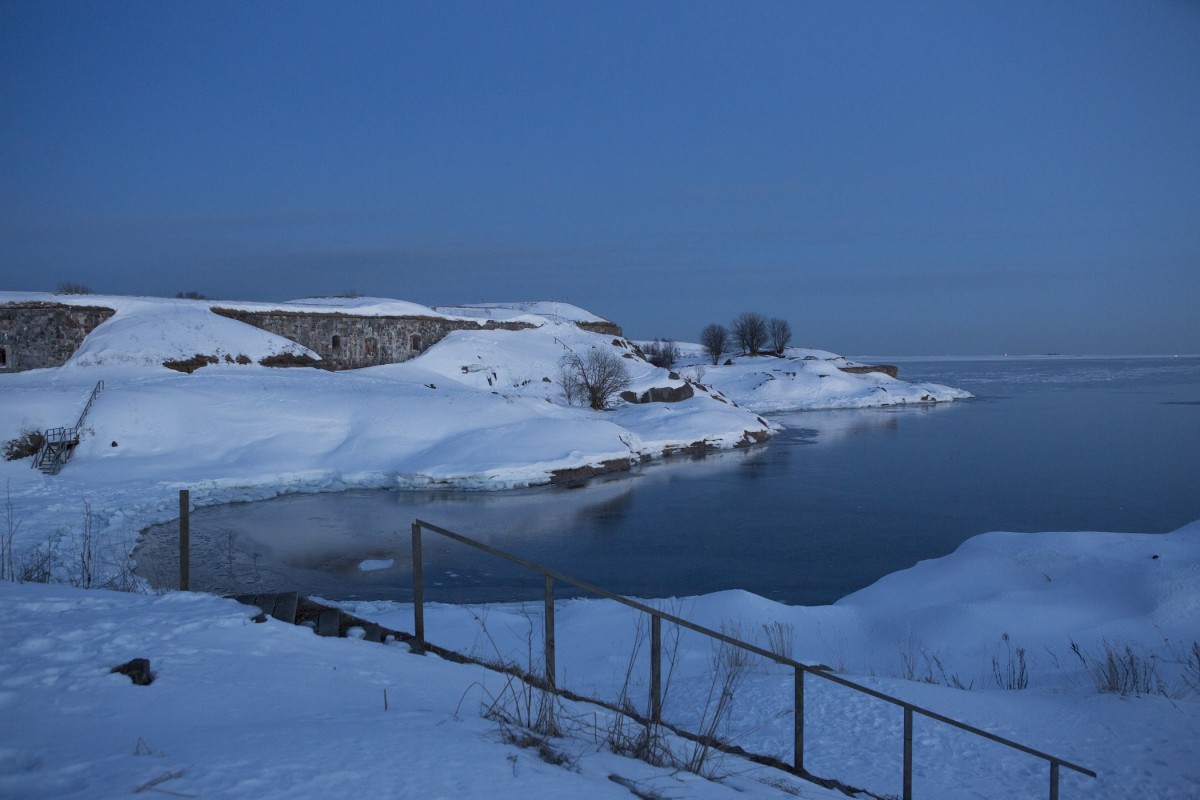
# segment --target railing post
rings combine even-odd
[[[662,722],[661,669],[661,618],[656,614],[651,614],[650,666],[651,670],[650,683],[650,709],[649,717],[652,723],[657,724]]]
[[[904,732],[903,736],[904,742],[903,785],[903,800],[912,800],[912,751],[913,729],[913,712],[911,707],[904,706]]]
[[[556,686],[555,647],[554,598],[554,578],[546,574],[545,579],[545,605],[544,618],[545,624],[544,639],[545,681],[548,689],[554,690]]]
[[[1050,787],[1049,796],[1050,800],[1058,800],[1059,796],[1059,763],[1051,761],[1050,766]]]
[[[423,605],[423,578],[421,526],[413,522],[411,530],[414,613],[414,625],[415,645],[414,652],[422,655],[425,651],[425,639]]]
[[[190,522],[189,518],[190,504],[190,491],[182,488],[179,492],[179,590],[184,591],[190,591]]]
[[[804,742],[804,716],[805,712],[804,681],[804,670],[798,666],[794,668],[794,682],[795,686],[794,697],[794,769],[798,772],[803,772]]]

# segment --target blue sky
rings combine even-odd
[[[0,3],[0,290],[48,290],[72,280],[106,293],[168,295],[190,290],[221,298],[277,300],[354,291],[430,304],[539,298],[571,301],[621,323],[630,336],[695,339],[701,327],[751,309],[790,320],[798,343],[854,354],[1067,353],[1199,353],[1200,329],[1200,2],[1168,2],[344,3],[21,2]]]

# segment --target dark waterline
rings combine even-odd
[[[198,510],[192,517],[194,586],[217,591],[294,588],[331,598],[411,599],[409,524],[418,516],[623,594],[645,597],[682,596],[738,588],[790,603],[824,605],[922,559],[944,556],[974,534],[990,531],[1084,530],[1170,532],[1200,516],[1200,358],[902,360],[902,378],[959,386],[977,394],[975,400],[934,406],[775,415],[787,429],[766,446],[694,459],[667,460],[575,489],[547,488],[497,493],[367,491],[298,496]],[[426,539],[426,576],[431,600],[473,602],[536,597],[541,583],[459,545]],[[177,527],[173,523],[148,530],[137,558],[154,583],[171,585]],[[365,559],[393,560],[388,568],[364,571],[358,567]]]

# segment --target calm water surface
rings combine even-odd
[[[1200,518],[1200,358],[1061,358],[898,360],[902,378],[963,387],[977,399],[929,407],[782,414],[772,417],[787,428],[768,444],[750,450],[662,461],[576,489],[546,488],[497,493],[366,491],[297,496],[197,510],[191,517],[194,587],[218,591],[294,588],[331,598],[412,599],[408,527],[415,517],[458,531],[622,594],[645,597],[692,595],[737,587],[789,603],[826,604],[922,559],[944,556],[972,535],[988,531],[1084,530],[1166,532]],[[461,602],[538,597],[541,585],[463,546],[425,537],[428,599]],[[175,523],[147,530],[138,556],[141,571],[159,585],[173,585],[178,531]],[[389,567],[362,571],[361,562],[392,560]]]

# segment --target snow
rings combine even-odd
[[[583,330],[568,320],[595,321],[601,318],[566,303],[534,302],[464,306],[463,310],[511,315],[537,326],[516,331],[471,329],[454,332],[418,357],[404,363],[338,372],[309,368],[267,368],[256,362],[278,353],[316,355],[294,342],[210,311],[211,307],[363,314],[444,316],[438,311],[406,301],[367,297],[315,298],[275,304],[157,298],[1,292],[0,303],[43,302],[109,307],[116,313],[94,330],[64,367],[0,375],[0,442],[37,430],[73,424],[97,381],[104,382],[71,462],[52,478],[29,469],[29,460],[0,463],[0,482],[19,526],[14,539],[18,563],[40,547],[54,545],[61,562],[72,561],[78,544],[76,532],[87,522],[103,544],[101,572],[114,575],[141,529],[176,517],[178,489],[188,488],[195,506],[270,498],[279,494],[379,487],[496,490],[548,483],[558,471],[603,469],[692,447],[732,448],[769,436],[776,426],[758,415],[760,408],[884,404],[920,395],[928,390],[882,376],[839,373],[830,379],[808,378],[807,350],[789,354],[802,360],[770,359],[771,379],[759,359],[738,360],[741,366],[707,369],[692,398],[674,403],[616,404],[604,413],[566,405],[559,380],[559,361],[565,353],[601,349],[620,357],[631,373],[629,390],[639,396],[651,388],[684,388],[688,375],[652,367],[624,340]],[[198,354],[217,356],[218,362],[184,375],[162,365]],[[750,387],[767,380],[790,391]],[[779,370],[801,373],[805,379],[784,378]]]
[[[451,306],[437,306],[434,310],[456,315],[501,320],[517,319],[522,315],[534,315],[561,322],[601,323],[609,321],[586,310],[565,302],[553,301],[525,301],[508,303],[480,303]]]
[[[758,413],[774,409],[852,407],[963,398],[966,392],[833,369],[853,363],[825,351],[791,350],[784,359],[737,358],[731,367],[704,366],[695,358],[672,375],[635,357],[628,342],[584,331],[572,322],[600,320],[582,309],[555,303],[494,304],[461,310],[466,318],[521,318],[537,327],[515,331],[458,330],[410,362],[342,372],[261,367],[265,355],[308,352],[293,342],[210,312],[211,306],[385,315],[442,314],[424,306],[382,298],[318,298],[282,304],[0,293],[0,302],[61,302],[115,309],[64,367],[0,375],[0,439],[74,422],[96,382],[104,382],[73,459],[57,477],[43,476],[24,460],[0,463],[5,505],[0,533],[10,537],[16,564],[53,547],[55,580],[74,578],[86,545],[95,551],[98,584],[120,575],[140,529],[176,517],[178,489],[188,488],[196,506],[359,487],[501,489],[546,483],[555,472],[648,458],[691,446],[734,448],[774,430]],[[722,758],[719,783],[616,756],[599,747],[595,709],[566,706],[573,733],[557,744],[577,766],[563,769],[509,744],[479,710],[506,691],[504,680],[484,670],[411,655],[404,646],[316,638],[308,629],[251,621],[254,612],[225,600],[180,592],[155,596],[0,582],[0,716],[0,797],[108,797],[146,787],[204,797],[429,797],[630,796],[631,790],[671,797],[841,797],[764,768]],[[1196,634],[1196,529],[1165,536],[1046,534],[1042,540],[998,533],[969,542],[944,564],[923,564],[826,608],[790,608],[741,592],[661,602],[704,624],[755,636],[776,622],[795,632],[797,658],[830,664],[850,677],[1106,772],[1098,784],[1064,778],[1066,788],[1098,797],[1195,795],[1196,697],[1177,692],[1180,654]],[[877,753],[895,751],[896,711],[824,686],[811,693],[809,728],[842,734],[810,745],[812,771],[896,793],[897,764]],[[560,674],[572,686],[612,697],[625,678],[637,623],[628,609],[600,601],[559,603]],[[557,367],[564,352],[607,349],[630,368],[632,392],[694,384],[694,397],[677,403],[617,404],[604,413],[565,405]],[[938,796],[993,796],[996,785],[1042,786],[1042,766],[999,753],[1000,773],[978,766],[978,742],[918,727],[921,747],[936,747],[965,767],[920,766],[917,789]],[[538,611],[513,605],[482,608],[433,606],[426,612],[433,641],[526,659]],[[1095,654],[1110,642],[1164,653],[1160,668],[1177,696],[1120,698],[1099,694],[1071,659],[1070,641]],[[786,755],[789,747],[788,676],[763,665],[747,678],[730,722],[739,745]],[[705,706],[711,647],[690,635],[681,637],[667,710],[693,725]],[[985,686],[1003,634],[1028,653],[1031,689],[1004,693]],[[142,688],[108,669],[135,657],[150,657],[159,679]],[[363,602],[355,613],[408,629],[411,608]],[[902,679],[925,675],[935,655],[942,671],[978,688],[969,692]],[[218,363],[184,375],[161,365],[199,353],[218,356]],[[360,570],[388,569],[383,560],[364,560]],[[1141,563],[1150,540],[1160,558]],[[645,695],[644,668],[633,684]]]
[[[861,408],[967,399],[973,395],[966,391],[933,383],[911,383],[879,372],[856,374],[844,372],[840,368],[867,366],[827,351],[804,348],[788,348],[783,356],[765,355],[751,356],[737,355],[723,356],[719,365],[713,365],[697,344],[680,343],[681,359],[676,371],[719,392],[725,397],[743,407],[759,413],[812,410]]]
[[[714,798],[739,796],[831,798],[844,796],[732,757],[715,759],[709,779],[612,755],[603,745],[608,711],[566,702],[558,710],[566,735],[548,742],[571,761],[558,767],[504,740],[503,726],[481,713],[512,689],[496,672],[411,653],[406,645],[316,637],[308,628],[250,620],[257,610],[211,596],[176,592],[144,595],[0,581],[0,715],[0,797],[121,797],[149,784],[186,796],[283,798],[390,797],[528,798],[545,796],[630,797],[629,784],[647,796]],[[1087,533],[983,534],[944,558],[920,563],[827,607],[790,607],[740,591],[651,602],[698,623],[763,643],[768,628],[789,642],[798,661],[827,664],[838,675],[1093,769],[1097,780],[1062,770],[1062,798],[1188,798],[1200,795],[1196,742],[1200,740],[1199,663],[1186,664],[1185,652],[1200,635],[1200,525],[1199,521],[1170,534]],[[900,715],[895,707],[810,676],[806,681],[806,766],[814,773],[891,795],[899,795]],[[918,716],[914,728],[915,797],[1045,797],[1049,770],[1040,760]],[[559,685],[612,699],[628,681],[635,705],[645,704],[647,678],[644,643],[631,672],[629,650],[645,629],[636,611],[605,600],[567,600],[555,604]],[[435,643],[536,668],[542,630],[541,605],[427,606],[426,635]],[[790,756],[792,674],[764,663],[753,663],[738,688],[724,733],[751,750]],[[714,650],[695,634],[684,634],[675,648],[670,624],[664,626],[667,720],[695,724],[704,712]],[[1070,646],[1096,653],[1107,642],[1152,659],[1167,694],[1100,692]],[[384,602],[345,602],[344,609],[394,628],[412,630],[412,607]],[[992,658],[1007,667],[1003,634],[1029,661],[1028,689],[1006,690],[997,686]],[[136,657],[149,658],[157,679],[143,688],[109,669]],[[972,685],[970,691],[950,687],[945,675]]]

